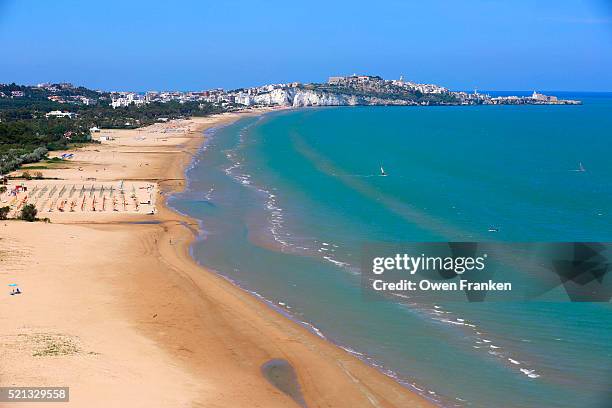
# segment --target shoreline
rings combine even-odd
[[[35,281],[49,279],[37,269],[30,278],[20,269],[20,284],[25,284],[23,297],[8,299],[28,302],[29,313],[20,313],[19,320],[0,314],[0,323],[9,327],[8,335],[0,337],[0,358],[17,349],[26,352],[10,358],[1,368],[6,374],[0,380],[1,385],[17,385],[10,377],[21,379],[18,383],[32,385],[36,377],[42,385],[58,380],[57,367],[62,367],[71,379],[73,405],[98,406],[90,402],[101,394],[93,385],[104,382],[95,376],[84,394],[80,375],[84,367],[96,374],[101,366],[110,365],[122,398],[100,400],[100,406],[120,402],[124,405],[145,406],[125,383],[126,371],[142,382],[154,386],[163,378],[164,386],[149,396],[146,406],[187,404],[213,406],[298,406],[288,396],[277,389],[261,374],[261,366],[278,357],[287,360],[295,371],[307,406],[370,406],[383,407],[402,406],[429,407],[433,404],[334,344],[317,336],[244,289],[200,265],[191,257],[190,246],[197,237],[198,222],[174,211],[166,202],[168,195],[181,191],[187,185],[185,172],[205,140],[202,131],[232,122],[247,115],[231,114],[210,121],[206,118],[189,130],[189,137],[172,146],[177,149],[170,155],[156,147],[144,153],[159,159],[160,166],[153,159],[146,163],[157,166],[155,181],[158,185],[157,213],[153,216],[115,214],[101,215],[99,220],[88,220],[74,214],[56,214],[52,224],[9,222],[3,229],[11,242],[27,242],[33,234],[70,240],[72,235],[79,235],[78,249],[70,259],[74,267],[62,265],[63,254],[51,253],[49,245],[32,243],[31,261],[46,264],[50,259],[56,274],[65,269],[83,282],[62,281],[68,290],[54,286],[52,300],[62,303],[64,315],[37,317],[37,313],[49,307],[48,299],[36,288]],[[25,355],[32,350],[22,344],[7,346],[10,340],[19,337],[25,329],[39,329],[41,317],[47,322],[44,332],[66,332],[75,338],[81,349],[93,349],[92,354],[77,352],[53,356],[42,364],[41,360]],[[97,294],[106,301],[99,304],[91,303],[86,296],[75,303],[72,294],[85,292]],[[73,308],[79,305],[90,309],[90,313],[107,317],[100,322],[89,320],[87,310],[82,317]],[[125,353],[135,342],[132,337],[143,343],[143,352]],[[122,334],[123,342],[104,334],[110,329]],[[133,136],[148,130],[116,132]],[[83,274],[83,264],[99,261]],[[28,360],[21,368],[10,363]],[[118,145],[111,153],[122,152]],[[128,170],[120,170],[122,176],[127,176]],[[104,248],[102,257],[96,248]],[[102,332],[99,325],[109,326]],[[0,240],[0,251],[6,250]],[[104,271],[102,282],[98,271]],[[32,297],[33,292],[44,299]],[[124,361],[134,372],[126,369]]]
[[[193,253],[192,249],[193,243],[200,239],[205,231],[202,227],[202,222],[178,210],[170,205],[166,204],[168,209],[198,223],[199,230],[197,234],[194,230],[194,239],[189,245],[189,253],[194,262],[202,268],[224,279],[234,286],[261,302],[274,311],[280,314],[311,333],[341,349],[370,367],[391,378],[408,390],[421,396],[427,399],[434,404],[441,404],[441,401],[431,400],[426,396],[427,388],[420,388],[410,379],[402,376],[396,372],[386,367],[382,362],[367,354],[354,349],[349,345],[333,339],[328,336],[309,320],[301,320],[289,310],[279,305],[274,301],[264,296],[257,291],[249,288],[231,277],[216,270],[199,261]],[[200,149],[205,147],[206,143],[214,136],[216,132],[242,119],[240,117],[236,121],[209,128],[204,131],[205,139]],[[189,166],[185,168],[186,179],[185,186],[189,186],[189,181],[187,177],[187,172],[195,166],[192,160]],[[280,249],[264,242],[262,246],[276,251]],[[335,108],[322,106],[324,107],[307,107],[298,109],[310,109]],[[331,262],[338,266],[347,265],[345,263],[332,260]],[[270,112],[264,112],[255,116],[262,117],[278,110]],[[279,109],[279,111],[287,111],[290,109]],[[312,253],[307,256],[317,256]],[[197,154],[201,154],[199,150]]]

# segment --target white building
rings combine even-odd
[[[330,76],[328,79],[328,84],[333,85],[337,85],[341,84],[345,82],[345,77],[339,76]]]
[[[247,106],[249,106],[253,103],[253,99],[250,95],[240,92],[235,97],[235,103]]]
[[[71,119],[77,116],[77,114],[76,113],[68,112],[64,112],[57,110],[55,111],[51,111],[45,114],[46,119],[47,118],[52,117],[64,117],[71,118]]]
[[[557,97],[553,96],[549,96],[542,94],[538,93],[535,91],[534,91],[531,97],[534,100],[546,102],[555,102],[557,101]]]
[[[113,97],[110,105],[114,109],[118,107],[126,107],[132,104],[139,106],[147,103],[145,97],[142,96],[135,93],[120,93],[118,97]]]

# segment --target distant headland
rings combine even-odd
[[[241,89],[228,92],[219,91],[210,95],[211,101],[226,100],[245,106],[280,106],[303,107],[307,106],[402,105],[495,105],[538,104],[582,104],[579,100],[565,100],[535,92],[530,96],[503,96],[493,97],[487,94],[479,93],[456,92],[435,84],[423,84],[406,81],[401,77],[397,80],[386,80],[379,76],[361,75],[331,76],[326,83],[318,83],[302,84],[297,82]]]

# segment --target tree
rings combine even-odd
[[[0,194],[2,194],[6,192],[7,191],[7,187],[5,186],[0,186]]]
[[[24,171],[22,175],[22,179],[23,178],[27,180],[30,180],[32,178],[29,172],[25,171]]]
[[[23,208],[20,217],[21,220],[24,220],[30,222],[36,221],[37,210],[34,204],[25,204]]]
[[[34,173],[34,177],[37,179],[42,179],[43,177],[43,173],[39,171],[38,171]]]
[[[0,220],[5,220],[8,218],[8,214],[10,210],[10,207],[8,206],[3,206],[5,207],[0,207]]]

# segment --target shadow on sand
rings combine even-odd
[[[262,365],[261,369],[264,376],[268,381],[278,389],[290,397],[300,406],[306,408],[307,406],[302,394],[296,373],[290,363],[283,359],[272,359]]]

